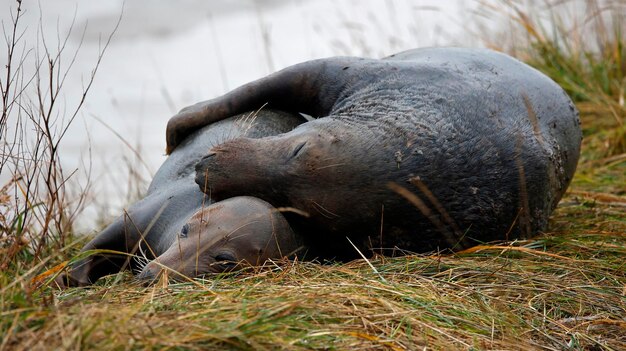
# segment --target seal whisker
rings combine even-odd
[[[136,260],[137,264],[137,268],[135,270],[135,274],[139,273],[140,272],[146,267],[149,262],[148,261],[140,260]]]
[[[142,259],[146,261],[149,261],[141,245],[139,245],[138,252],[139,250],[139,255],[135,255],[137,256],[136,260]]]
[[[338,163],[336,164],[331,164],[315,168],[317,169],[315,170],[321,170],[323,169],[335,167],[342,166],[346,165],[346,163]]]
[[[214,147],[218,146],[224,143],[233,139],[237,132],[237,130],[233,127],[235,126],[229,126],[231,127],[226,128],[222,134],[220,140],[216,140]]]
[[[315,209],[323,216],[329,219],[332,219],[333,217],[337,218],[340,217],[339,215],[332,212],[325,208],[320,204],[314,201],[315,200],[310,200],[310,201],[314,206]]]
[[[144,257],[137,255],[133,255],[133,261],[136,263],[136,267],[132,270],[134,275],[138,274],[147,266],[150,261]]]
[[[242,130],[245,130],[247,119],[251,116],[253,112],[251,110],[250,112],[244,113],[238,118],[235,121],[234,125],[238,128]]]
[[[266,102],[258,109],[252,114],[252,118],[250,119],[248,127],[246,128],[245,129],[243,134],[247,136],[250,130],[253,126],[256,121],[257,118],[259,113],[267,106],[267,102]]]
[[[244,132],[241,134],[245,135],[247,134],[249,127],[248,121],[250,118],[251,115],[252,117],[253,112],[249,112],[242,115],[237,121],[238,127]]]
[[[251,112],[242,114],[241,117],[237,118],[235,122],[234,127],[237,127],[237,129],[242,131],[241,135],[245,135],[248,127],[247,122],[252,113],[252,110]]]
[[[225,239],[229,240],[233,240],[252,234],[250,233],[243,233],[237,236],[235,236],[231,237],[231,235],[247,226],[257,223],[262,222],[258,220],[256,221],[252,221],[245,223],[238,227],[234,229],[226,235],[224,237]]]

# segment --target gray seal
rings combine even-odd
[[[145,198],[130,206],[128,210],[85,245],[81,252],[92,250],[107,250],[107,252],[92,255],[71,265],[68,271],[57,277],[56,281],[61,287],[90,285],[102,276],[118,272],[123,268],[130,268],[141,272],[139,277],[145,279],[155,278],[162,268],[170,268],[177,272],[174,277],[194,273],[189,277],[230,267],[235,261],[239,267],[245,262],[252,264],[261,263],[270,258],[281,258],[283,254],[289,254],[298,248],[299,240],[279,211],[264,201],[250,197],[239,197],[215,204],[203,194],[194,182],[195,165],[209,149],[225,141],[242,136],[256,138],[290,131],[305,120],[300,115],[268,110],[262,110],[228,118],[191,133],[165,161],[154,176]],[[204,265],[191,267],[188,261],[189,257]],[[233,237],[248,237],[255,236],[255,240],[233,240]],[[139,260],[128,259],[139,252],[144,258]],[[158,257],[158,263],[149,264],[142,270],[146,262]],[[203,217],[202,225],[195,225]]]
[[[361,250],[384,248],[421,252],[450,248],[459,249],[489,241],[531,236],[546,228],[549,217],[572,179],[580,152],[581,132],[577,110],[563,89],[542,73],[507,55],[484,49],[450,48],[427,48],[411,50],[382,59],[335,57],[297,64],[236,89],[223,96],[185,108],[168,122],[167,133],[168,152],[175,150],[180,140],[197,129],[231,115],[266,105],[280,110],[305,113],[317,118],[283,134],[256,139],[240,137],[214,147],[198,165],[196,180],[200,187],[215,200],[241,195],[258,197],[277,207],[288,206],[307,212],[310,218],[289,221],[296,232],[316,240],[329,256],[350,258],[358,256],[347,237]]]

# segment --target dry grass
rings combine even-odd
[[[374,273],[364,260],[342,265],[325,265],[297,262],[284,262],[254,271],[209,277],[189,283],[169,285],[163,281],[150,288],[134,286],[127,274],[119,284],[112,277],[91,288],[72,289],[62,293],[51,290],[41,290],[29,301],[13,301],[11,309],[2,313],[6,347],[22,349],[72,348],[77,345],[87,349],[150,349],[173,348],[196,349],[323,349],[383,349],[400,350],[427,347],[433,349],[624,349],[626,345],[626,223],[596,208],[611,208],[603,202],[591,208],[570,196],[554,221],[554,231],[532,241],[489,247],[452,256],[417,256],[397,258],[376,258],[371,261],[380,274]],[[572,218],[593,216],[593,221],[581,220],[572,227]],[[602,220],[601,230],[584,226],[597,227],[598,219]]]
[[[617,147],[623,122],[623,91],[600,91],[592,90],[593,99],[578,97],[585,137],[582,156],[578,171],[568,193],[553,216],[549,231],[532,240],[478,247],[453,255],[427,255],[392,258],[379,257],[338,265],[297,262],[276,262],[259,269],[230,274],[213,275],[186,283],[172,284],[162,281],[149,288],[134,285],[128,272],[108,277],[92,287],[71,289],[61,292],[47,285],[45,280],[32,280],[37,274],[50,269],[76,252],[80,245],[58,247],[54,240],[39,251],[22,235],[25,225],[19,214],[10,218],[11,211],[1,212],[0,256],[4,265],[0,271],[0,350],[45,349],[124,349],[343,350],[347,349],[386,350],[425,349],[626,350],[626,166],[626,154]],[[0,207],[10,209],[15,203],[16,183],[8,183],[0,192]],[[623,84],[623,75],[609,75],[612,84]],[[58,201],[44,196],[39,201]]]
[[[504,18],[508,23],[508,30],[498,31],[484,29],[481,34],[483,40],[489,47],[510,53],[537,68],[558,83],[579,105],[580,109],[588,115],[609,113],[614,119],[612,127],[603,129],[606,144],[600,150],[604,156],[614,156],[626,153],[626,105],[624,100],[626,89],[626,46],[624,41],[626,33],[626,1],[622,0],[537,0],[525,2],[513,0],[501,0],[495,5],[488,3],[479,10],[481,16],[488,18]]]

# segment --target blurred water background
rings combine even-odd
[[[492,38],[507,37],[506,16],[499,16],[492,6],[496,1],[378,0],[184,0],[178,1],[154,0],[99,1],[83,0],[58,0],[32,1],[24,0],[21,24],[26,42],[37,43],[37,36],[46,38],[47,45],[54,49],[69,33],[63,64],[64,70],[71,64],[73,53],[78,52],[63,87],[60,103],[69,111],[76,105],[108,37],[119,24],[101,62],[85,103],[61,145],[61,159],[66,175],[74,172],[70,183],[84,186],[90,176],[92,201],[78,222],[82,230],[93,230],[96,223],[121,213],[121,209],[139,196],[165,157],[165,125],[171,116],[187,105],[218,96],[240,85],[301,61],[337,55],[352,55],[378,58],[416,47],[451,45],[464,46],[484,46],[483,35],[489,31]],[[15,9],[15,1],[0,0],[0,14],[4,27],[8,26]],[[2,50],[0,59],[6,63],[6,51]],[[9,174],[2,174],[0,178],[3,185]],[[38,55],[32,54],[26,57],[31,60]]]

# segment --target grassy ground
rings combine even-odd
[[[528,44],[515,54],[550,75],[576,98],[584,131],[583,152],[574,181],[553,216],[549,231],[530,240],[479,247],[452,255],[428,255],[393,258],[376,257],[368,262],[358,261],[337,266],[298,262],[277,262],[258,269],[176,284],[163,281],[149,288],[136,286],[128,273],[108,277],[92,287],[71,289],[61,292],[47,285],[45,279],[32,279],[71,256],[81,245],[68,246],[51,239],[38,253],[25,248],[33,246],[20,234],[27,229],[17,221],[0,220],[7,234],[0,237],[0,349],[141,349],[326,350],[485,349],[626,350],[626,151],[624,95],[624,54],[620,35],[606,36],[606,50],[591,54],[580,47],[558,45],[519,11],[516,18],[528,29]],[[9,187],[0,192],[0,206],[11,206]]]
[[[29,275],[14,276],[16,269],[0,273],[3,347],[11,349],[47,349],[53,348],[110,349],[175,348],[196,349],[338,349],[436,349],[559,349],[622,350],[626,348],[626,200],[623,186],[626,182],[626,159],[598,164],[593,147],[603,133],[586,133],[583,161],[569,191],[554,215],[549,232],[529,241],[485,247],[454,255],[371,259],[379,274],[362,261],[341,265],[324,266],[311,263],[282,262],[254,271],[217,276],[182,284],[161,283],[149,288],[134,286],[129,274],[111,277],[90,288],[72,289],[62,292],[47,288],[29,291]],[[598,118],[614,119],[609,115],[602,117],[584,115],[584,127]]]

